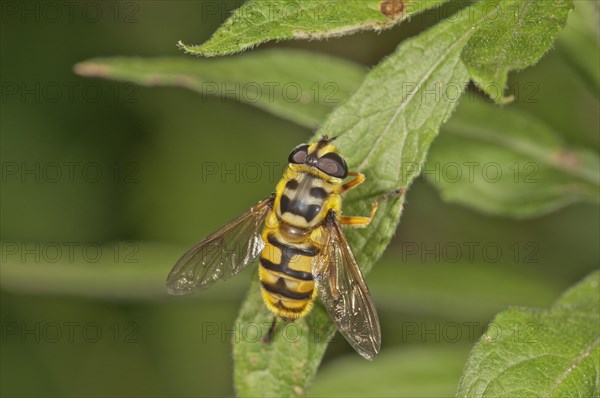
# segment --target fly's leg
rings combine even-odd
[[[343,184],[340,193],[343,193],[355,187],[365,181],[365,176],[363,173],[350,171],[349,170],[348,175],[349,176],[357,177],[345,184]]]
[[[273,321],[266,335],[263,337],[262,342],[266,344],[269,344],[273,342],[274,338],[275,331],[278,319],[279,317],[283,321],[287,322],[288,323],[296,321],[294,320],[296,319],[283,317],[274,316]]]
[[[378,209],[379,203],[389,199],[394,196],[403,195],[405,191],[403,188],[400,188],[395,190],[381,196],[375,200],[372,204],[370,215],[368,217],[360,216],[340,216],[340,224],[349,226],[350,227],[357,227],[359,228],[368,226],[372,221]],[[362,176],[362,180],[352,185],[349,189],[361,183],[364,179],[364,175],[358,172],[359,176],[354,180],[350,181],[347,185],[351,184],[355,181],[359,180],[360,176]]]
[[[277,321],[277,316],[274,316],[273,320],[269,329],[266,335],[262,338],[263,343],[268,344],[272,343],[272,342],[274,338],[274,334]]]

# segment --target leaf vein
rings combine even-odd
[[[600,336],[598,336],[595,341],[588,345],[580,355],[575,358],[571,364],[558,378],[549,391],[546,397],[551,397],[555,391],[565,380],[571,372],[579,366],[582,361],[588,357],[593,349],[600,344]],[[598,368],[596,366],[596,373],[598,372]],[[596,379],[596,387],[598,385]]]

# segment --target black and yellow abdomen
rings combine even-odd
[[[259,259],[259,274],[264,301],[270,310],[280,316],[287,319],[296,319],[303,316],[311,309],[316,293],[311,267],[313,257],[319,253],[317,246],[305,247],[285,241],[276,228],[265,228],[262,236],[266,243]]]
[[[259,275],[264,302],[271,311],[285,319],[297,319],[307,314],[312,307],[317,293],[313,279],[312,268],[313,261],[322,249],[322,223],[330,209],[338,210],[340,203],[339,196],[335,192],[335,186],[311,172],[296,172],[289,168],[277,187],[273,210],[266,218],[262,237],[265,244],[259,258]]]

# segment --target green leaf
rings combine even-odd
[[[600,160],[595,152],[583,149],[568,147],[557,132],[527,113],[514,109],[501,109],[479,101],[464,101],[450,121],[443,127],[443,132],[431,149],[424,175],[438,189],[445,200],[463,204],[488,213],[521,218],[537,216],[553,211],[568,204],[582,201],[593,203],[599,203],[600,173]]]
[[[394,53],[370,72],[361,86],[346,103],[333,112],[316,135],[326,134],[339,137],[336,144],[347,159],[350,168],[366,173],[367,183],[349,194],[344,206],[344,214],[368,215],[371,201],[380,195],[401,187],[406,188],[419,173],[419,166],[407,173],[402,172],[402,161],[408,161],[420,165],[424,160],[427,152],[442,123],[449,117],[468,80],[468,72],[459,57],[472,32],[472,23],[465,18],[458,21],[444,22],[417,37],[403,42]],[[275,337],[276,342],[268,346],[243,339],[234,343],[234,355],[237,392],[242,396],[263,395],[266,388],[273,395],[284,396],[302,395],[315,373],[330,336],[316,331],[331,330],[331,323],[318,305],[309,315],[295,323],[300,330],[307,331],[291,351],[286,340]],[[364,273],[370,270],[388,244],[399,221],[403,200],[396,198],[382,203],[378,215],[367,229],[347,231],[347,238]],[[237,320],[241,328],[264,323],[271,317],[264,308],[255,283]],[[293,368],[303,375],[296,377],[293,383],[279,381],[288,379],[289,367],[268,365],[271,358],[284,358],[286,363],[297,364]],[[454,100],[438,100],[441,93]],[[311,339],[306,333],[315,333],[321,338]],[[276,384],[267,386],[264,380],[269,380]]]
[[[587,397],[600,395],[600,383],[598,377],[600,373],[600,272],[596,271],[566,293],[548,310],[521,308],[512,308],[498,315],[471,353],[459,385],[457,397],[503,397],[514,396],[543,397]]]
[[[444,21],[425,33],[403,43],[394,54],[370,72],[363,84],[350,100],[331,114],[318,134],[341,135],[336,142],[352,167],[366,173],[368,182],[348,195],[344,208],[345,214],[367,215],[373,198],[399,187],[408,187],[420,170],[430,145],[441,125],[451,114],[469,78],[469,74],[461,56],[475,29],[497,9],[486,9],[487,1],[470,8],[456,19]],[[234,341],[235,376],[237,392],[243,396],[270,394],[280,396],[303,395],[314,375],[331,336],[332,325],[319,304],[308,317],[294,323],[293,329],[279,329],[271,345],[262,344],[255,336],[265,334],[272,318],[262,303],[258,285],[255,280],[235,326],[256,333],[253,337]],[[402,200],[394,199],[383,204],[373,224],[368,229],[348,231],[347,236],[362,269],[367,272],[385,249],[399,220]],[[305,125],[327,112],[323,110],[308,114],[307,107],[289,106],[279,103],[275,106],[259,105],[264,108]],[[361,71],[353,75],[349,74],[343,79],[353,88],[360,79]],[[302,69],[313,71],[315,66],[293,69],[287,61],[281,70],[289,69],[298,74]],[[244,69],[237,69],[232,82],[244,75]],[[339,75],[335,67],[328,70],[333,75]],[[404,164],[415,165],[408,170],[402,169]],[[287,364],[273,367],[272,363]],[[296,371],[289,375],[290,367]],[[346,95],[354,90],[348,88]]]
[[[473,36],[463,54],[463,59],[474,82],[497,103],[506,103],[512,101],[512,98],[505,98],[504,93],[506,86],[508,71],[523,69],[536,63],[552,46],[555,38],[565,24],[570,10],[573,6],[573,0],[487,0],[484,5],[487,11],[492,11]]]
[[[301,39],[321,39],[346,35],[363,30],[373,30],[378,31],[392,27],[410,16],[443,3],[447,0],[330,0],[250,0],[234,11],[230,18],[220,27],[208,41],[201,45],[186,45],[180,42],[179,46],[189,53],[204,56],[215,56],[236,53],[270,40]]]
[[[93,59],[77,64],[75,70],[77,74],[131,82],[146,86],[181,86],[201,93],[203,97],[214,95],[231,98],[258,107],[274,114],[311,128],[322,122],[328,114],[354,91],[364,76],[364,70],[361,66],[332,57],[303,51],[287,50],[259,51],[251,55],[211,60],[199,60],[183,58],[150,58],[122,57]]]
[[[309,389],[309,396],[316,397],[327,397],[334,396],[343,397],[356,396],[379,397],[449,397],[454,394],[456,387],[456,381],[460,376],[464,360],[468,354],[467,344],[423,345],[416,347],[406,347],[390,350],[381,354],[378,360],[366,367],[361,359],[344,357],[324,366],[317,377],[314,386]]]

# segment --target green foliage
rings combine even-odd
[[[321,39],[349,34],[362,30],[379,30],[391,27],[410,16],[442,4],[448,0],[421,0],[406,2],[398,0],[337,1],[315,0],[305,1],[291,0],[269,1],[252,0],[246,3],[234,11],[232,15],[205,44],[196,46],[180,43],[181,47],[189,53],[204,56],[226,55],[241,51],[269,40],[300,39]],[[474,82],[498,103],[509,102],[513,99],[504,97],[508,72],[525,68],[534,64],[550,49],[557,35],[566,22],[569,11],[573,6],[573,0],[561,0],[556,2],[528,0],[489,0],[483,3],[486,17],[477,22],[477,29],[463,54],[463,59]],[[473,15],[475,21],[478,15]]]
[[[340,136],[336,142],[352,169],[365,173],[369,182],[349,194],[344,205],[345,214],[366,215],[374,198],[397,188],[407,189],[420,173],[432,143],[442,126],[451,116],[468,82],[472,80],[498,103],[508,102],[503,93],[509,71],[525,68],[537,62],[550,47],[566,19],[572,3],[566,0],[555,2],[486,0],[461,10],[457,15],[404,42],[385,60],[366,74],[356,65],[326,57],[288,51],[268,51],[250,56],[206,62],[196,62],[168,59],[101,59],[79,64],[76,70],[82,74],[113,78],[149,85],[179,85],[207,94],[228,96],[223,88],[207,89],[206,83],[244,84],[293,81],[309,92],[312,85],[323,88],[327,82],[338,82],[340,106],[334,108],[322,95],[316,100],[307,97],[293,104],[281,93],[272,97],[245,95],[239,99],[308,127],[325,120],[315,135]],[[555,132],[525,114],[503,111],[478,103],[467,103],[446,129],[447,133],[434,147],[427,164],[461,162],[466,159],[485,162],[491,159],[503,163],[502,175],[509,177],[495,184],[483,179],[434,182],[444,197],[494,214],[521,217],[539,215],[578,200],[598,202],[598,157],[588,151],[567,147]],[[367,29],[381,29],[392,26],[408,16],[444,1],[412,1],[407,9],[404,2],[357,1],[349,2],[249,1],[237,10],[208,42],[200,46],[182,46],[188,53],[210,56],[234,53],[269,40],[299,38],[320,39]],[[290,327],[280,326],[271,345],[260,342],[273,319],[262,303],[258,281],[254,280],[236,323],[237,328],[256,331],[254,338],[234,339],[235,378],[237,393],[243,396],[300,396],[306,394],[330,339],[333,325],[319,305],[307,316]],[[368,229],[348,231],[347,236],[363,272],[369,271],[388,245],[399,221],[404,198],[396,198],[382,204],[378,215]],[[523,187],[515,184],[509,166],[533,163],[539,168],[541,183]],[[323,7],[336,7],[336,20],[324,20]],[[526,179],[528,170],[517,169],[516,177]],[[285,8],[293,10],[291,20],[283,18]],[[296,337],[291,343],[289,332]]]
[[[413,0],[407,3],[403,0],[361,0],[357,1],[337,0],[250,0],[234,11],[230,18],[222,25],[206,43],[196,46],[178,43],[187,53],[204,56],[212,56],[232,54],[271,40],[300,39],[322,39],[341,36],[364,30],[380,30],[392,27],[410,16],[443,3],[448,0]]]
[[[466,365],[457,393],[458,397],[477,397],[484,396],[495,397],[518,396],[543,397],[581,397],[598,396],[600,392],[598,377],[600,370],[600,272],[596,271],[562,296],[550,309],[544,310],[524,308],[513,308],[499,314],[474,348]]]
[[[487,213],[521,218],[537,216],[578,201],[598,203],[600,182],[600,161],[597,154],[589,150],[568,147],[559,134],[529,114],[513,109],[501,109],[480,102],[464,101],[444,128],[444,133],[431,149],[427,168],[434,171],[430,180],[440,191],[445,200],[464,204]],[[465,163],[465,158],[472,164]]]
[[[509,70],[523,69],[536,63],[552,46],[555,38],[566,22],[569,11],[573,6],[573,0],[542,1],[530,0],[493,0],[483,2],[487,16],[478,27],[463,54],[463,59],[469,70],[471,77],[476,84],[498,103],[510,102],[513,98],[505,98],[504,94]]]
[[[445,200],[464,204],[488,213],[520,218],[537,216],[579,201],[598,202],[598,156],[589,150],[564,147],[559,134],[527,114],[514,110],[501,110],[470,102],[464,104],[445,129],[451,136],[443,136],[436,142],[430,155],[429,168],[433,170],[453,170],[454,165],[461,165],[460,178],[439,172],[430,180],[441,192]],[[79,74],[129,81],[146,85],[178,85],[209,95],[227,96],[226,87],[250,87],[238,99],[310,128],[321,123],[334,108],[348,99],[366,75],[362,68],[349,62],[313,53],[280,49],[258,52],[249,56],[209,60],[117,58],[95,59],[77,65],[76,70]],[[520,27],[532,25],[531,17],[550,19],[546,5],[491,2],[462,11],[451,21],[459,25],[466,20],[477,29],[462,52],[462,59],[474,59],[473,48],[484,48],[491,43],[500,46],[508,33],[504,29],[485,37],[485,44],[480,33],[495,28],[494,22],[501,20],[510,25],[509,10],[523,17]],[[432,85],[431,81],[423,83],[406,74],[402,74],[403,80],[397,83],[395,89],[382,91],[378,87],[390,85],[383,79],[365,81],[361,89],[366,97],[374,97],[372,93],[382,93],[374,107],[387,102],[398,93],[406,97],[413,96],[413,104],[420,111],[420,102],[458,102],[461,85],[454,82]],[[383,162],[378,180],[387,180],[386,167],[403,171],[403,178],[407,184],[419,172],[424,156],[412,156],[413,151],[406,150],[401,165]],[[333,128],[326,126],[317,133],[342,134],[350,130],[348,126],[360,114],[353,109],[338,115]],[[303,93],[310,93],[310,97],[291,102],[281,89],[289,82],[297,83]],[[368,124],[363,117],[363,125],[349,137],[351,142],[360,142]],[[477,171],[464,164],[465,152],[479,165]],[[266,82],[279,82],[271,95],[265,92]],[[477,70],[469,67],[470,77],[477,82]],[[494,167],[481,170],[482,165],[489,164],[492,158]],[[546,42],[555,36],[546,29]],[[399,72],[404,73],[405,63],[398,63]],[[382,152],[393,159],[400,159],[388,151]],[[420,120],[418,111],[408,113]],[[392,190],[391,183],[379,191]],[[359,145],[358,149],[366,149],[368,145]],[[343,149],[345,137],[339,140]],[[368,211],[364,205],[358,212]],[[527,54],[529,60],[536,51]],[[361,100],[355,98],[356,104],[361,105]],[[507,69],[502,75],[506,81]]]
[[[190,297],[167,297],[164,288],[166,273],[186,248],[270,192],[281,173],[262,162],[284,166],[288,150],[302,141],[360,86],[369,71],[407,37],[415,36],[470,1],[454,0],[418,16],[408,7],[425,2],[406,0],[408,20],[389,20],[397,29],[334,40],[285,43],[236,57],[213,60],[188,57],[174,45],[178,39],[207,38],[241,0],[213,2],[98,2],[103,12],[94,16],[76,6],[54,16],[55,7],[27,3],[25,15],[19,1],[2,10],[1,36],[3,89],[0,151],[2,155],[0,301],[3,337],[0,350],[0,397],[154,396],[169,397],[228,396],[235,394],[231,339],[254,338],[256,351],[235,352],[239,362],[258,365],[235,368],[240,392],[246,377],[263,382],[261,392],[324,395],[450,396],[456,389],[467,353],[494,315],[512,305],[548,308],[562,290],[598,264],[599,219],[597,206],[575,205],[549,214],[548,202],[596,201],[590,194],[589,167],[582,161],[572,174],[553,166],[545,169],[555,190],[541,192],[546,178],[527,188],[537,196],[519,198],[513,209],[497,189],[500,183],[477,186],[489,194],[488,216],[441,201],[435,186],[424,184],[427,173],[410,186],[402,222],[391,245],[367,277],[380,316],[384,341],[380,357],[370,364],[354,353],[338,333],[330,343],[313,387],[308,386],[325,345],[308,343],[313,337],[328,340],[328,323],[300,323],[276,334],[284,345],[265,357],[251,317],[233,323],[250,281],[257,294],[255,263],[232,280]],[[598,0],[577,0],[554,51],[531,70],[510,74],[506,94],[493,93],[494,98],[515,95],[515,105],[491,112],[495,135],[512,128],[514,116],[542,137],[534,148],[576,150],[583,146],[597,152],[599,145]],[[543,166],[543,157],[512,152],[499,145],[497,156],[488,141],[462,136],[443,126],[428,155],[428,171],[435,167],[434,156],[458,140],[466,148],[478,141],[490,164],[511,156]],[[104,57],[110,54],[171,57],[105,59],[80,71],[147,85],[181,86],[200,91],[200,95],[173,88],[140,89],[128,84],[87,80],[71,75],[72,62],[91,55]],[[463,328],[462,340],[445,345],[444,325],[478,324],[472,335]],[[366,205],[377,192],[369,190],[372,178],[344,203],[350,207]],[[501,260],[496,262],[480,255],[486,242],[502,246]],[[464,123],[471,105],[464,99],[447,123]],[[244,304],[262,314],[266,323],[272,319],[254,295]],[[506,219],[522,206],[531,210],[526,221]],[[240,174],[246,164],[263,173],[258,180]],[[428,109],[439,90],[429,87],[422,106]],[[320,55],[318,51],[362,62],[360,66]],[[469,261],[465,243],[478,245],[474,261]],[[307,363],[288,358],[291,349],[299,350]],[[288,46],[310,50],[301,53],[271,48]],[[574,390],[563,394],[599,395],[596,391]],[[349,233],[356,245],[367,230]],[[576,376],[589,365],[587,359],[568,376]],[[380,3],[373,2],[372,14],[381,20]],[[476,32],[481,18],[470,8]],[[462,250],[456,263],[451,258],[457,244]],[[471,162],[472,148],[457,160]],[[207,177],[206,165],[221,169]],[[463,180],[453,188],[472,189]],[[415,334],[406,333],[406,325],[419,328]],[[95,169],[103,172],[99,181],[92,179]],[[388,87],[374,86],[372,96]],[[304,95],[295,100],[296,84]],[[353,143],[345,143],[344,151],[353,151]],[[460,24],[460,12],[449,19]],[[388,220],[383,208],[377,219]],[[244,13],[235,13],[239,27]],[[275,84],[271,102],[268,84]],[[505,186],[513,195],[519,186]],[[307,372],[297,366],[311,362]],[[98,326],[103,334],[93,341]],[[279,89],[289,84],[287,96]],[[387,190],[387,179],[377,187]],[[540,16],[541,26],[552,29]],[[421,55],[428,62],[426,46]],[[111,244],[114,239],[133,240]],[[528,143],[533,135],[523,132]],[[471,96],[479,89],[469,86]],[[221,170],[234,172],[223,177]]]
[[[77,74],[131,82],[146,86],[180,86],[196,91],[205,96],[216,95],[240,100],[305,126],[313,128],[354,91],[364,76],[363,68],[357,65],[324,55],[292,50],[272,50],[259,52],[250,56],[227,58],[201,61],[192,59],[163,57],[155,59],[124,57],[93,59],[77,64],[75,70]]]
[[[442,23],[415,38],[403,42],[394,53],[369,73],[360,87],[351,98],[331,114],[314,137],[322,135],[339,136],[335,143],[346,156],[349,168],[363,172],[370,180],[368,186],[349,193],[344,207],[347,214],[369,214],[370,200],[398,188],[407,188],[419,173],[430,146],[440,127],[450,116],[458,101],[437,101],[435,96],[427,96],[430,91],[444,92],[451,98],[459,98],[469,78],[460,60],[461,50],[468,40],[471,28],[469,23]],[[363,271],[369,271],[387,245],[400,218],[401,202],[388,201],[382,204],[380,210],[382,214],[366,229],[348,231],[348,236]],[[416,167],[405,168],[406,163]]]
[[[345,155],[350,169],[361,170],[370,180],[369,184],[350,193],[344,207],[345,214],[359,215],[368,213],[371,201],[381,195],[399,187],[406,188],[419,173],[418,166],[409,173],[401,173],[403,162],[422,163],[431,144],[441,125],[449,116],[457,101],[423,101],[425,89],[439,88],[439,82],[455,90],[454,97],[459,96],[468,80],[468,75],[460,60],[461,51],[468,39],[471,29],[468,23],[457,24],[446,22],[413,39],[406,41],[385,61],[370,72],[361,86],[350,99],[332,113],[317,133],[316,138],[323,134],[339,137],[335,144]],[[327,338],[311,339],[306,335],[307,348],[291,350],[285,341],[265,347],[248,340],[239,341],[235,347],[236,375],[253,373],[259,363],[259,371],[265,371],[262,362],[254,358],[285,357],[295,363],[303,364],[299,372],[306,374],[301,380],[310,381],[315,373],[328,342]],[[348,231],[347,238],[364,273],[369,271],[390,241],[401,214],[402,200],[392,199],[381,204],[379,214],[367,229]],[[256,311],[263,306],[256,287],[251,290],[238,319],[239,324],[265,324],[265,311]],[[266,388],[260,377],[236,377],[238,392],[243,396],[259,395]],[[332,325],[321,309],[317,309],[297,323],[303,329],[307,325],[317,325],[318,330],[328,330]],[[279,383],[273,392],[283,397],[301,392],[296,383],[284,384]],[[277,372],[287,372],[287,367],[273,369]],[[409,90],[405,82],[416,82]],[[428,48],[427,57],[423,57],[423,48]],[[275,380],[280,380],[282,376],[276,375]],[[390,175],[390,170],[396,170],[395,174]],[[379,90],[384,85],[388,90]]]

